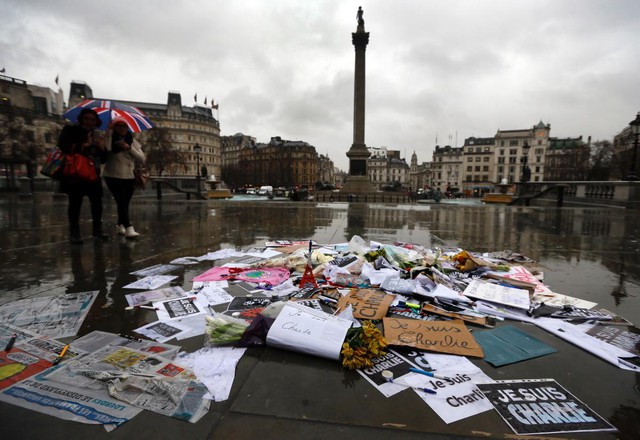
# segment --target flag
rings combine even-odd
[[[211,105],[212,109],[218,109],[218,107],[219,105],[214,103],[214,101],[212,98]]]
[[[207,98],[205,95],[204,103],[205,107],[207,104]]]
[[[0,73],[5,73],[5,68],[3,67],[0,71]]]
[[[59,85],[59,75],[57,75],[55,79],[56,86],[57,85]]]
[[[194,102],[198,103],[197,102],[197,91],[194,95]]]

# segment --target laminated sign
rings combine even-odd
[[[414,348],[464,356],[483,357],[483,350],[477,343],[462,321],[457,320],[445,321],[422,321],[410,319],[383,318],[385,337],[389,345],[396,345],[409,346]]]
[[[617,431],[614,427],[552,379],[527,379],[525,380],[507,380],[476,384],[490,401],[501,416],[513,430],[517,434],[546,434],[566,432]]]

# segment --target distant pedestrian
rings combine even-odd
[[[88,197],[91,205],[92,225],[93,237],[100,240],[109,240],[108,236],[103,233],[102,226],[102,199],[103,193],[99,167],[106,159],[106,148],[104,137],[96,134],[94,130],[102,124],[95,110],[87,109],[82,110],[77,119],[77,124],[64,126],[58,141],[58,146],[64,154],[80,153],[93,159],[98,177],[95,181],[76,181],[62,176],[60,190],[68,195],[68,215],[70,238],[71,244],[80,245],[84,242],[81,237],[79,220],[84,196]]]
[[[104,177],[108,188],[116,202],[118,219],[117,228],[117,233],[131,239],[140,235],[131,224],[129,214],[129,207],[135,187],[135,181],[134,170],[136,163],[143,164],[146,159],[140,144],[133,136],[124,118],[118,116],[112,120],[110,136],[106,137],[110,148],[104,170]]]

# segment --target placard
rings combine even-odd
[[[351,326],[351,321],[294,303],[289,301],[283,308],[269,330],[266,340],[269,346],[276,347],[332,359],[338,360],[347,331]]]
[[[500,415],[516,434],[548,434],[568,432],[607,431],[617,431],[614,427],[552,379],[527,379],[523,380],[503,380],[490,383],[478,383],[477,387],[487,396]]]
[[[339,310],[343,310],[350,304],[353,308],[353,316],[358,319],[378,320],[383,318],[386,314],[389,307],[395,298],[394,294],[388,294],[381,290],[375,289],[361,289],[357,290],[353,289],[346,296],[341,298],[338,303]]]
[[[610,326],[596,325],[586,332],[587,334],[612,345],[634,354],[640,357],[640,331],[634,327],[630,327],[628,331],[623,328]]]
[[[384,318],[383,320],[385,337],[389,345],[409,346],[419,349],[466,356],[483,357],[483,350],[477,343],[462,321],[458,320],[444,321],[419,321],[410,319]]]

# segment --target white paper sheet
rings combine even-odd
[[[179,322],[165,321],[167,322],[157,321],[133,330],[137,333],[162,343],[174,338],[177,338],[190,331],[191,328]]]
[[[472,280],[462,294],[468,297],[474,298],[521,309],[528,310],[530,306],[529,292],[527,290],[503,286],[478,280]]]
[[[291,302],[286,304],[274,322],[267,336],[267,345],[271,346],[337,360],[339,359],[342,344],[345,338],[347,330],[351,327],[351,322],[347,320]]]
[[[133,289],[152,290],[160,287],[165,284],[166,284],[175,279],[179,276],[159,275],[149,276],[146,277],[124,286],[122,288]]]
[[[205,347],[193,353],[185,353],[180,355],[178,360],[180,363],[193,371],[201,382],[206,386],[210,393],[209,398],[217,402],[221,402],[228,399],[234,380],[236,367],[247,348],[219,347]]]
[[[170,287],[125,295],[125,298],[130,306],[142,305],[148,303],[178,298],[186,296],[186,293],[182,287],[177,286]]]
[[[460,356],[423,353],[423,357],[427,359],[430,366],[434,369],[436,374],[449,378],[449,380],[438,379],[417,373],[411,373],[403,380],[408,384],[419,387],[424,387],[436,390],[437,394],[433,395],[418,390],[414,390],[442,419],[447,424],[493,409],[492,405],[480,390],[475,386],[474,382],[486,382],[492,380],[464,356]]]
[[[559,337],[568,341],[612,364],[620,368],[632,371],[640,372],[640,367],[624,362],[624,358],[633,358],[635,355],[598,339],[583,332],[583,329],[577,326],[557,319],[541,317],[531,321],[536,325]]]

